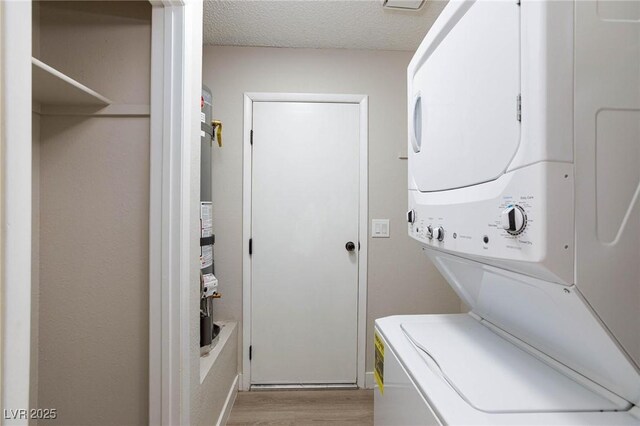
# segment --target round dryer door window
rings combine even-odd
[[[422,144],[422,100],[421,95],[419,92],[415,97],[413,109],[412,125],[411,127],[412,129],[411,138],[413,150],[416,153],[420,152]]]

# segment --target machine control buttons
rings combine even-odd
[[[427,226],[427,235],[428,239],[432,239],[433,237],[433,229],[431,225]]]
[[[444,230],[442,227],[438,226],[433,229],[433,238],[439,241],[443,241],[444,237]]]
[[[416,214],[415,210],[412,209],[407,212],[407,219],[408,223],[413,224],[416,220]]]
[[[521,233],[525,228],[527,219],[526,214],[523,208],[517,205],[509,205],[501,214],[501,227],[505,230],[512,235],[517,235]]]

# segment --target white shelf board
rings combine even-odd
[[[46,64],[36,58],[32,58],[32,84],[33,100],[42,105],[66,105],[89,106],[104,106],[109,105],[112,101]]]

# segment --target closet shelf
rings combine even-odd
[[[33,100],[43,105],[65,105],[88,106],[105,106],[111,104],[110,100],[50,66],[35,58],[32,58],[32,84]]]

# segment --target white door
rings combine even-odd
[[[253,102],[251,306],[251,384],[356,384],[357,370],[359,179],[359,105],[343,103],[277,102]],[[346,249],[349,242],[355,247],[351,252]]]

